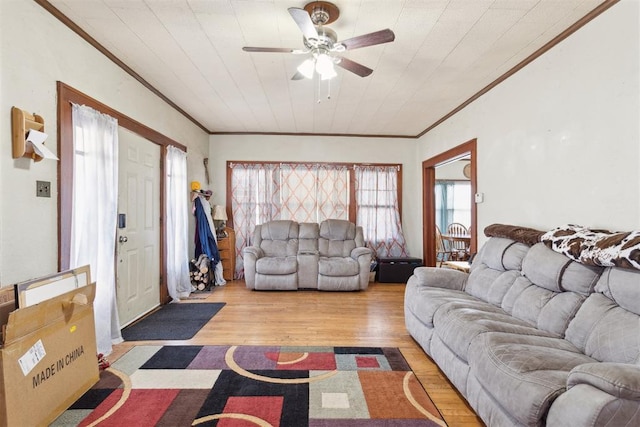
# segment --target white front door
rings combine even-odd
[[[120,324],[125,326],[159,305],[160,265],[160,146],[153,143],[126,129],[119,127],[119,178],[117,255],[117,301]]]

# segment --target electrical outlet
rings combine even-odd
[[[47,181],[36,181],[37,186],[36,184],[37,189],[36,196],[39,197],[51,197],[50,193],[51,189],[51,183]]]

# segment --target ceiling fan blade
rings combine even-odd
[[[305,78],[303,74],[298,71],[292,76],[291,80],[301,80]]]
[[[390,29],[387,29],[359,36],[354,37],[346,40],[341,41],[340,44],[344,45],[347,50],[350,50],[369,46],[391,42],[395,40],[395,34]]]
[[[363,65],[343,57],[340,57],[340,61],[336,64],[342,68],[360,76],[363,77],[369,76],[373,71],[373,70]]]
[[[304,35],[305,39],[318,39],[318,34],[316,29],[307,11],[303,9],[291,7],[288,10],[290,14]]]
[[[248,52],[265,52],[286,53],[293,53],[295,49],[289,48],[280,48],[258,47],[243,47],[242,50]]]

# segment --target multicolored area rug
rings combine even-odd
[[[338,347],[176,346],[136,346],[101,373],[100,381],[54,422],[52,426],[180,426],[197,425],[230,427],[267,426],[297,427],[370,426],[376,427],[407,426],[447,426],[438,411],[397,348]]]

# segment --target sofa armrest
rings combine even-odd
[[[258,247],[252,246],[248,246],[244,248],[243,249],[243,254],[246,256],[252,256],[257,259],[264,257],[264,253],[262,249]]]
[[[442,288],[461,291],[464,290],[469,274],[456,270],[444,268],[430,267],[418,267],[414,269],[413,276],[408,279],[418,286]]]
[[[567,381],[567,390],[559,395],[553,402],[548,412],[546,422],[546,426],[587,426],[592,427],[640,425],[640,414],[638,410],[640,398],[640,366],[628,364],[600,362],[582,364],[570,371]]]
[[[252,246],[248,246],[243,249],[243,253],[245,278],[245,283],[247,288],[251,289],[255,289],[256,265],[257,260],[264,256],[263,250],[258,247]]]
[[[370,248],[364,247],[357,247],[352,250],[350,256],[355,260],[359,260],[357,259],[361,256],[366,255],[372,256],[373,252]]]
[[[369,283],[369,275],[371,266],[371,262],[373,255],[373,250],[367,247],[357,247],[352,250],[350,254],[351,258],[355,260],[358,264],[359,268],[359,290],[367,290]]]
[[[587,384],[617,398],[633,400],[640,400],[640,366],[620,363],[599,362],[579,365],[570,371],[567,381],[567,390],[579,384]]]

